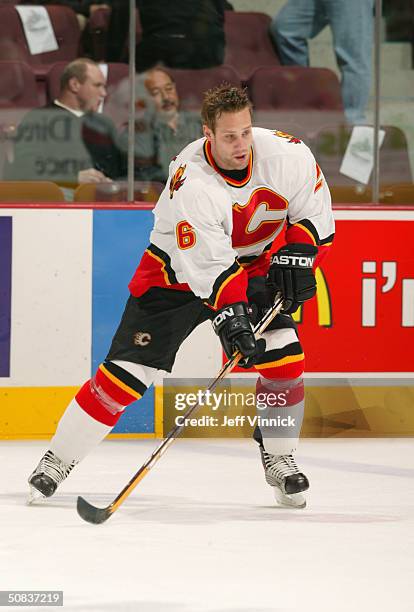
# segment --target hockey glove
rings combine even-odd
[[[266,344],[263,339],[256,340],[251,325],[249,317],[249,309],[247,303],[243,302],[238,302],[226,306],[219,310],[212,321],[214,331],[220,338],[224,351],[229,359],[237,349],[244,355],[237,365],[244,368],[251,368],[258,358],[262,356],[265,350]]]
[[[250,319],[255,325],[264,315],[269,308],[271,308],[274,301],[274,293],[270,291],[264,276],[258,276],[249,279],[247,290],[247,297],[250,310],[251,308]]]
[[[316,294],[316,283],[313,266],[318,250],[315,246],[303,243],[291,243],[278,250],[271,258],[271,262],[268,273],[267,281],[273,292],[281,291],[284,298],[284,303],[283,312],[287,314],[291,314],[295,312],[302,303],[311,298]]]

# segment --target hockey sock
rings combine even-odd
[[[137,400],[145,393],[147,386],[136,377],[138,373],[142,374],[140,378],[146,380],[150,378],[146,369],[156,371],[152,368],[133,364],[134,375],[113,362],[106,362],[100,365],[94,377],[85,383],[71,402],[60,420],[55,434],[51,441],[50,450],[62,460],[68,463],[81,461],[111,430],[117,422],[126,406]]]
[[[297,449],[304,412],[304,387],[302,378],[282,380],[270,380],[259,376],[256,386],[256,408],[259,419],[254,435],[255,440],[264,447],[268,453],[276,455],[289,455],[294,453]]]

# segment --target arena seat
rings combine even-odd
[[[9,60],[7,61],[0,61],[0,109],[12,109],[21,108],[28,109],[39,106],[39,102],[36,89],[36,81],[35,76],[29,65],[20,61]]]
[[[180,99],[180,107],[184,110],[190,110],[199,111],[201,107],[203,98],[205,91],[222,83],[226,82],[238,86],[242,85],[240,77],[231,66],[223,65],[213,68],[195,70],[173,69],[169,68],[165,70],[171,75],[175,82]]]
[[[329,184],[333,204],[367,204],[372,203],[372,190],[371,186],[358,184],[352,185],[333,185]]]
[[[126,181],[118,181],[111,183],[103,183],[91,184],[87,183],[79,185],[76,190],[74,196],[74,202],[126,202],[128,189]],[[159,196],[164,188],[163,184],[158,182],[136,181],[134,184],[134,197],[135,201],[156,202]]]
[[[339,80],[334,72],[328,69],[284,66],[270,67],[263,66],[258,68],[249,79],[247,84],[255,112],[255,124],[267,128],[276,128],[286,132],[293,132],[292,125],[300,127],[295,130],[294,135],[306,140],[323,125],[329,123],[337,123],[345,121]]]
[[[31,55],[19,15],[13,5],[0,5],[0,59],[22,59],[31,66],[36,74],[40,76],[44,74],[46,66],[58,61],[70,61],[78,56],[80,35],[80,29],[75,12],[70,8],[59,5],[49,5],[45,7],[50,17],[58,45],[58,50],[34,55]]]
[[[64,195],[60,188],[54,183],[46,181],[0,181],[0,201],[5,202],[64,202],[65,200]]]
[[[269,28],[271,20],[269,16],[263,13],[254,12],[225,11],[225,31],[226,43],[224,64],[232,66],[240,76],[243,82],[247,81],[258,66],[275,65],[279,65],[280,61],[274,48],[269,33]]]
[[[357,181],[340,173],[340,169],[347,146],[352,133],[353,127],[345,124],[337,124],[323,127],[317,132],[312,140],[311,147],[316,158],[321,167],[330,186],[353,186],[358,185]],[[412,182],[411,170],[406,137],[402,130],[394,126],[380,126],[385,132],[384,140],[380,148],[380,185],[387,184],[397,185],[403,183],[408,184]]]
[[[107,41],[111,12],[111,8],[103,6],[95,10],[89,18],[86,27],[86,32],[89,37],[92,57],[96,61],[105,61],[107,46]]]
[[[410,204],[414,204],[414,183],[402,183],[400,184],[382,184],[380,191],[380,202],[384,204],[396,204],[394,205],[403,204],[401,205]]]
[[[13,158],[14,139],[18,125],[24,116],[30,109],[41,105],[41,101],[38,96],[35,76],[29,66],[23,62],[9,60],[11,61],[0,61],[0,139],[1,143],[0,150],[0,180],[3,176],[4,165]]]

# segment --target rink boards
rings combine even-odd
[[[4,209],[0,213],[0,438],[37,438],[50,436],[67,403],[104,357],[128,296],[127,285],[148,242],[153,216],[150,210]],[[414,294],[413,211],[372,210],[336,211],[337,236],[334,248],[318,273],[318,299],[308,304],[296,316],[307,359],[307,408],[304,435],[414,435],[413,398]],[[177,378],[213,378],[221,366],[223,354],[207,322],[182,347],[173,374]],[[141,401],[126,411],[114,431],[117,436],[159,437],[163,433],[162,376],[155,391],[151,388]]]

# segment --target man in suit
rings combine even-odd
[[[19,125],[15,139],[14,159],[5,170],[6,180],[45,180],[72,187],[79,183],[102,183],[126,177],[126,163],[125,154],[116,146],[116,130],[111,120],[97,112],[106,95],[106,84],[104,75],[97,64],[91,60],[80,58],[68,64],[62,74],[60,85],[60,95],[49,106],[30,111]]]

